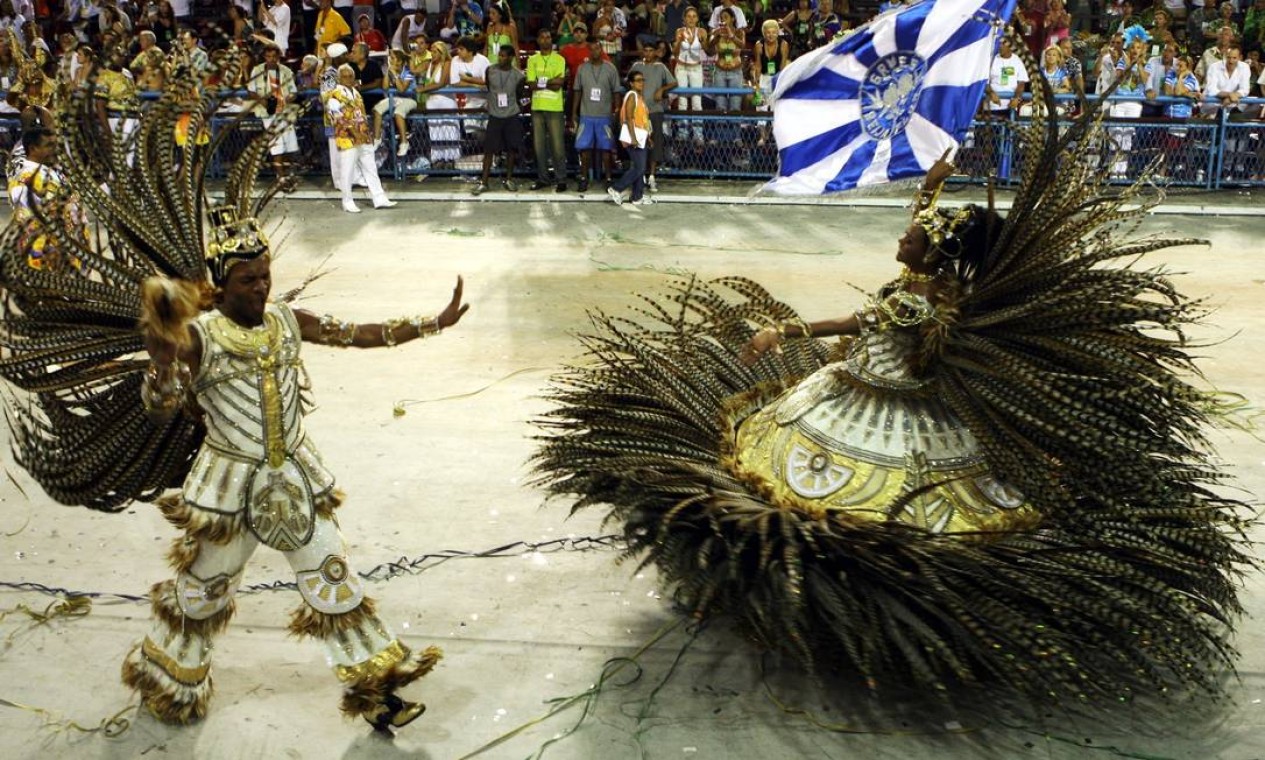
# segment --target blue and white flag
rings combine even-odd
[[[778,176],[763,188],[776,193],[798,195],[832,193],[921,175],[951,147],[956,147],[964,137],[982,97],[997,44],[1017,0],[926,0],[883,14],[845,37],[795,59],[778,77],[773,94],[774,131],[780,162]]]

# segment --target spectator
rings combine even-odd
[[[474,0],[453,0],[447,18],[444,28],[440,31],[440,36],[446,40],[455,37],[466,37],[478,35],[483,25],[484,13],[480,5]]]
[[[0,34],[6,38],[10,30],[17,38],[19,44],[25,46],[27,41],[23,36],[22,27],[27,20],[15,10],[12,0],[0,0]]]
[[[648,109],[644,100],[645,76],[640,72],[631,72],[629,78],[629,88],[619,112],[620,130],[620,140],[627,150],[629,158],[629,165],[624,175],[606,191],[617,206],[623,204],[623,190],[630,190],[630,201],[635,205],[647,205],[653,203],[652,199],[644,194],[647,148],[650,138],[650,125]]]
[[[1003,36],[1001,40],[998,55],[994,57],[990,65],[990,71],[985,98],[989,112],[995,117],[1004,119],[1009,118],[1013,103],[1020,101],[1028,83],[1029,76],[1023,61],[1015,54],[1009,37]]]
[[[501,46],[507,45],[514,49],[518,49],[518,33],[517,28],[506,6],[501,3],[495,2],[489,5],[487,15],[488,20],[485,32],[486,42],[486,55],[489,60],[499,58],[498,51]]]
[[[1217,0],[1194,0],[1194,9],[1188,12],[1186,20],[1186,34],[1187,44],[1197,52],[1201,52],[1209,43],[1204,34],[1204,24],[1218,18]],[[1215,39],[1215,34],[1213,37],[1207,39]]]
[[[262,28],[272,33],[272,42],[277,46],[283,58],[287,53],[289,48],[289,39],[291,20],[291,12],[286,0],[272,0],[273,5],[269,6],[266,0],[260,0],[259,7],[259,21]]]
[[[686,9],[691,6],[687,0],[667,0],[663,7],[665,30],[663,40],[674,40],[678,29],[684,26],[684,16]],[[658,62],[666,64],[665,59]]]
[[[1078,98],[1083,98],[1085,94],[1083,67],[1081,60],[1075,54],[1073,43],[1071,37],[1066,37],[1059,41],[1058,46],[1063,55],[1064,67],[1067,72],[1069,85]]]
[[[626,16],[621,9],[615,6],[614,0],[603,0],[591,27],[593,39],[601,44],[603,49],[608,56],[617,56],[622,52],[623,44],[623,39],[627,32],[627,23]]]
[[[1212,64],[1224,60],[1227,52],[1234,42],[1234,36],[1232,30],[1225,28],[1218,31],[1216,45],[1205,50],[1196,67],[1196,75],[1206,82],[1209,70]]]
[[[1064,62],[1062,50],[1055,44],[1046,49],[1043,56],[1042,72],[1049,86],[1051,93],[1055,95],[1066,95],[1072,92]],[[1044,104],[1033,98],[1031,109],[1039,113]],[[1062,114],[1066,112],[1065,104],[1060,103],[1056,105],[1057,113]]]
[[[254,34],[254,28],[245,10],[235,3],[229,3],[227,10],[227,16],[229,23],[228,30],[232,40],[238,44],[242,44]],[[102,11],[104,16],[107,11]]]
[[[281,48],[275,44],[268,44],[263,50],[263,62],[253,68],[246,87],[255,97],[255,115],[261,118],[264,128],[272,133],[269,150],[277,180],[285,187],[293,187],[289,175],[291,160],[299,151],[298,139],[294,128],[292,115],[288,115],[287,110],[297,97],[297,89],[293,71],[281,62]]]
[[[1243,36],[1242,43],[1244,50],[1257,52],[1265,48],[1265,0],[1255,0],[1253,6],[1247,10],[1243,26]]]
[[[1063,0],[1051,0],[1049,11],[1045,17],[1045,38],[1043,46],[1047,50],[1052,45],[1056,45],[1063,39],[1070,38],[1071,16],[1065,8]],[[1086,3],[1089,0],[1081,0]]]
[[[1146,66],[1147,82],[1145,88],[1145,96],[1148,102],[1144,103],[1143,116],[1152,117],[1164,115],[1167,110],[1165,106],[1155,101],[1158,95],[1163,95],[1165,82],[1169,74],[1175,72],[1177,65],[1177,46],[1175,42],[1167,42],[1163,45],[1161,55],[1150,57]]]
[[[327,46],[337,43],[351,35],[350,27],[340,14],[334,10],[332,4],[333,0],[319,0],[319,10],[316,17],[314,38],[317,55],[321,55]]]
[[[678,85],[670,70],[659,59],[661,47],[657,45],[643,45],[641,51],[642,59],[631,67],[630,74],[639,73],[646,79],[643,94],[647,104],[651,128],[651,135],[648,162],[647,188],[653,193],[658,191],[656,176],[656,169],[665,157],[664,147],[666,140],[666,131],[664,125],[665,99],[668,92]]]
[[[76,53],[79,43],[73,33],[65,32],[58,36],[58,57],[56,73],[56,78],[60,81],[73,83],[77,80],[78,60]]]
[[[788,65],[790,60],[789,44],[778,37],[779,25],[776,20],[768,19],[762,25],[762,39],[755,44],[752,57],[752,81],[757,83],[763,96],[764,102],[770,102],[774,77]]]
[[[713,30],[719,27],[721,10],[726,8],[731,10],[735,16],[735,28],[739,30],[745,30],[748,26],[748,21],[742,9],[735,4],[734,0],[722,0],[720,5],[714,6],[708,25],[708,28]]]
[[[574,30],[577,25],[585,23],[579,12],[566,0],[556,0],[553,5],[553,16],[556,41],[560,49],[574,42]]]
[[[420,36],[429,37],[432,31],[428,28],[429,20],[426,10],[422,8],[418,8],[401,18],[392,38],[391,47],[398,49],[405,49],[409,42]]]
[[[1115,32],[1111,37],[1108,45],[1101,50],[1097,63],[1096,82],[1095,94],[1101,95],[1107,92],[1115,82],[1117,61],[1123,59],[1123,35]]]
[[[63,13],[63,17],[71,26],[77,38],[82,43],[90,42],[92,38],[99,35],[98,19],[100,12],[98,5],[91,0],[67,0]]]
[[[568,81],[567,86],[570,93],[570,85],[573,80],[575,71],[589,58],[589,41],[587,26],[581,23],[574,26],[572,30],[574,41],[560,49],[559,52],[566,63]],[[608,56],[603,52],[603,60],[609,60]]]
[[[426,96],[425,105],[428,115],[440,111],[456,111],[458,103],[450,95],[436,91],[450,86],[453,62],[447,42],[436,41],[431,45],[430,64],[425,83],[418,88],[419,102]],[[455,168],[456,162],[460,157],[460,123],[454,119],[428,119],[427,124],[431,147],[430,162],[436,168]]]
[[[474,88],[481,90],[486,89],[486,72],[490,65],[489,59],[481,53],[479,40],[475,37],[464,37],[458,40],[456,48],[457,58],[452,62],[450,83],[455,87]],[[486,107],[486,99],[480,95],[458,95],[458,102],[462,110],[483,111]],[[469,132],[471,122],[466,120],[466,127]],[[474,122],[481,125],[481,119]]]
[[[172,16],[174,19],[177,27],[185,25],[189,22],[191,14],[191,0],[165,0],[172,10]],[[160,3],[160,16],[161,14],[161,1]],[[161,43],[162,35],[159,35]]]
[[[603,60],[603,49],[599,43],[591,42],[589,59],[575,71],[573,90],[572,124],[576,126],[575,149],[580,158],[579,192],[583,193],[588,189],[591,171],[595,169],[593,162],[596,153],[602,153],[603,177],[608,187],[611,183],[612,161],[615,146],[611,126],[615,94],[621,90],[618,72],[610,62]]]
[[[384,85],[384,77],[381,66],[369,56],[369,48],[364,42],[358,42],[351,45],[349,63],[357,74],[355,86],[362,99],[362,107],[365,111],[366,117],[385,97],[381,91]],[[376,150],[377,144],[372,146]]]
[[[1147,81],[1146,63],[1147,39],[1144,31],[1133,29],[1136,34],[1125,33],[1129,38],[1124,53],[1116,62],[1116,83],[1115,96],[1128,99],[1113,101],[1109,115],[1114,119],[1136,119],[1142,115],[1142,101]],[[1122,179],[1127,175],[1135,131],[1134,127],[1113,127],[1108,130],[1115,143],[1117,155],[1112,172],[1113,178]]]
[[[379,180],[362,97],[356,89],[356,70],[348,63],[337,68],[338,85],[325,96],[325,106],[332,118],[336,145],[338,152],[334,168],[341,190],[343,210],[349,213],[361,212],[352,197],[353,177],[358,170],[368,187],[375,208],[387,208],[397,205],[387,197]]]
[[[537,166],[537,179],[530,189],[539,190],[550,184],[549,167],[553,167],[553,182],[558,193],[566,190],[566,159],[564,143],[564,100],[563,91],[567,78],[566,61],[553,49],[552,34],[547,28],[542,28],[537,35],[537,52],[530,57],[527,64],[526,79],[532,91],[532,122],[534,149]]]
[[[716,60],[713,86],[718,88],[743,89],[745,84],[744,67],[742,53],[745,46],[742,34],[735,28],[736,18],[731,9],[722,8],[720,17],[721,23],[710,35],[708,51]],[[741,111],[743,95],[719,95],[716,99],[718,109],[729,113]],[[722,122],[718,139],[741,143],[737,130],[732,123]],[[808,0],[801,0],[801,5],[806,5]]]
[[[1019,32],[1033,58],[1039,60],[1042,50],[1042,44],[1045,38],[1045,4],[1036,0],[1022,0],[1019,7],[1014,16],[1014,25]]]
[[[363,44],[367,46],[369,51],[379,53],[387,51],[387,42],[382,32],[373,27],[372,19],[368,13],[362,13],[356,18],[357,30],[353,40],[357,44]]]
[[[840,17],[835,11],[834,3],[830,0],[819,0],[818,9],[813,26],[811,46],[814,49],[822,46],[833,40],[841,31],[848,28],[848,22]]]
[[[309,54],[304,56],[301,61],[299,71],[295,72],[296,86],[300,91],[319,89],[319,72],[321,61],[317,56]]]
[[[1204,114],[1215,114],[1222,107],[1242,112],[1247,108],[1238,101],[1249,95],[1251,83],[1249,67],[1241,60],[1241,49],[1236,45],[1230,45],[1225,52],[1223,60],[1213,62],[1209,65],[1204,88],[1209,102],[1204,102],[1203,109]]]
[[[165,52],[170,52],[176,45],[180,21],[175,14],[175,10],[172,3],[167,0],[160,0],[157,6],[157,13],[152,23],[151,28],[157,39],[158,46]]]
[[[155,44],[151,44],[147,47],[142,42],[142,50],[133,59],[128,67],[133,73],[138,88],[141,92],[152,93],[160,93],[166,85],[166,58],[160,49]],[[146,30],[141,33],[141,40],[154,38],[152,31]]]
[[[354,23],[354,14],[355,0],[334,0],[332,8],[339,14],[345,25],[350,29]],[[349,30],[348,34],[352,33]]]
[[[1202,98],[1199,82],[1194,73],[1190,56],[1178,56],[1175,67],[1166,72],[1161,91],[1166,97],[1183,99],[1168,102],[1165,106],[1165,114],[1168,118],[1184,122],[1193,116],[1195,106]],[[1183,182],[1198,178],[1194,151],[1187,140],[1188,130],[1182,126],[1168,129],[1164,140],[1165,172]]]
[[[495,156],[505,153],[506,175],[502,182],[503,189],[512,192],[517,190],[513,177],[516,159],[524,153],[525,148],[519,101],[519,94],[525,84],[525,75],[515,67],[516,49],[507,45],[498,47],[498,63],[487,70],[486,77],[489,100],[488,111],[489,115],[484,148],[481,180],[472,192],[476,196],[486,191],[489,183],[492,164]]]
[[[691,7],[686,9],[684,16],[684,25],[677,30],[673,51],[676,62],[675,78],[680,85],[687,88],[700,88],[704,86],[702,61],[708,41],[708,34],[706,30],[699,27],[699,15],[695,8]],[[678,110],[691,111],[702,111],[702,96],[695,94],[678,100]],[[692,122],[692,128],[695,142],[700,148],[703,143],[703,134],[701,122]],[[690,129],[690,122],[684,122],[686,130]]]
[[[817,19],[817,15],[812,6],[811,0],[798,0],[797,7],[780,20],[780,25],[790,36],[791,58],[798,57],[813,48],[813,30]],[[736,14],[722,6],[721,11],[721,23],[712,28],[714,33],[723,27],[723,16],[726,10],[733,17],[736,25]]]
[[[415,90],[416,78],[411,67],[410,56],[405,51],[392,49],[389,54],[386,76],[388,85],[394,92],[390,97],[380,100],[373,109],[372,135],[374,145],[380,144],[382,137],[382,120],[388,109],[393,110],[392,114],[397,142],[396,155],[401,158],[407,156],[410,146],[410,134],[406,119],[417,107],[417,100],[407,95]],[[428,64],[428,60],[424,59],[423,67]]]
[[[1204,37],[1210,39],[1215,38],[1221,29],[1226,28],[1230,29],[1232,38],[1238,38],[1240,31],[1238,26],[1233,20],[1235,9],[1233,3],[1228,1],[1220,3],[1217,17],[1204,25]]]

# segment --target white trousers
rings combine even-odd
[[[336,184],[342,195],[343,206],[354,205],[354,200],[352,195],[353,179],[357,171],[361,173],[375,206],[379,206],[389,201],[378,177],[373,145],[365,144],[337,151],[336,164],[338,170],[335,176]]]
[[[1113,163],[1112,173],[1121,176],[1127,174],[1128,166],[1128,156],[1133,148],[1134,128],[1126,127],[1111,127],[1109,132],[1117,151],[1117,160]],[[1133,101],[1115,102],[1111,107],[1110,112],[1111,117],[1118,118],[1139,118],[1142,113],[1142,103]]]
[[[699,64],[692,65],[684,64],[678,64],[675,69],[675,76],[678,82],[679,86],[689,88],[700,88],[704,86],[703,66]],[[690,111],[688,110],[701,111],[703,106],[701,95],[679,97],[676,104],[677,110]],[[694,139],[701,141],[703,137],[703,131],[701,122],[686,122],[692,129]],[[679,126],[676,133],[680,136],[684,136],[685,131]]]
[[[343,192],[344,188],[342,184],[341,175],[337,167],[339,166],[339,151],[337,147],[335,138],[331,137],[327,139],[329,151],[329,164],[335,188]],[[352,185],[368,186],[365,179],[360,171],[354,171]]]

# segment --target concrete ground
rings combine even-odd
[[[715,625],[695,637],[679,625],[652,572],[619,561],[598,512],[568,517],[566,504],[547,504],[529,485],[525,462],[534,449],[528,420],[545,408],[539,396],[551,371],[575,355],[587,308],[618,309],[677,271],[752,276],[813,319],[848,313],[867,291],[894,275],[895,243],[908,219],[900,204],[863,199],[863,205],[744,205],[729,186],[664,192],[669,202],[636,211],[545,193],[519,196],[514,203],[420,199],[457,196],[467,188],[449,180],[391,187],[400,207],[350,216],[314,185],[274,207],[275,287],[287,290],[318,266],[328,273],[309,287],[299,306],[361,322],[438,310],[461,273],[472,310],[457,328],[421,343],[365,353],[309,346],[305,354],[317,406],[308,419],[310,431],[350,498],[339,516],[358,570],[379,569],[368,589],[407,643],[443,645],[447,658],[415,691],[430,711],[390,743],[337,715],[337,686],[316,645],[287,640],[285,628],[295,592],[267,590],[241,595],[235,624],[217,643],[213,712],[201,725],[173,730],[140,713],[118,678],[119,661],[147,628],[148,606],[111,595],[140,595],[168,572],[161,557],[174,532],[148,504],[109,516],[55,505],[6,457],[0,496],[0,581],[104,593],[84,616],[35,620],[55,598],[31,591],[0,591],[0,758],[395,758],[572,758],[1064,758],[1094,756],[1247,760],[1265,755],[1265,638],[1257,621],[1265,612],[1265,583],[1259,574],[1245,579],[1242,597],[1249,614],[1239,624],[1240,671],[1225,702],[1150,699],[1084,715],[994,703],[985,695],[963,695],[947,706],[910,694],[877,703],[851,685],[818,685]],[[1265,395],[1259,357],[1265,354],[1265,281],[1259,257],[1265,226],[1258,197],[1230,195],[1173,201],[1144,228],[1207,236],[1212,245],[1166,251],[1154,258],[1182,271],[1181,286],[1219,306],[1200,353],[1210,382],[1255,404]],[[1246,496],[1265,493],[1265,444],[1245,430],[1230,428],[1211,435]],[[286,562],[265,548],[251,561],[247,584],[291,580]],[[130,723],[117,737],[91,730],[116,713]],[[583,696],[600,682],[595,701]]]

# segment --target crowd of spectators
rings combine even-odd
[[[767,126],[706,118],[766,110],[772,79],[793,60],[899,3],[888,0],[611,0],[545,4],[511,0],[481,6],[479,0],[0,0],[0,83],[7,92],[0,114],[42,109],[78,87],[96,90],[100,118],[114,130],[133,129],[147,92],[158,92],[175,66],[206,73],[206,84],[253,95],[227,100],[225,108],[250,109],[265,120],[275,118],[292,103],[308,99],[327,105],[315,92],[338,87],[338,66],[350,65],[368,124],[366,135],[378,156],[386,122],[392,124],[391,142],[400,158],[422,158],[432,167],[449,168],[459,159],[472,131],[497,126],[493,145],[483,153],[515,153],[524,141],[535,148],[537,187],[565,188],[565,154],[579,155],[583,171],[577,182],[583,189],[594,179],[612,180],[612,161],[631,76],[641,76],[641,100],[650,122],[646,161],[650,190],[655,190],[655,168],[665,161],[706,160],[716,144],[728,145],[734,161],[744,160],[745,149],[773,149]],[[1197,118],[1233,108],[1236,118],[1260,118],[1260,108],[1239,101],[1260,94],[1265,78],[1260,60],[1265,39],[1265,0],[1157,0],[1142,8],[1126,0],[1024,0],[1013,23],[1058,93],[1113,93],[1135,99],[1112,106],[1115,117]],[[1004,49],[994,63],[983,113],[1003,117],[1022,107],[1027,71],[1014,52]],[[501,93],[472,91],[494,89],[487,72],[500,64],[523,73],[522,78],[496,75]],[[418,135],[410,135],[409,113],[455,114],[453,119],[429,117]],[[530,109],[530,139],[494,119],[519,119]],[[228,55],[241,61],[230,82],[212,64]],[[1148,30],[1147,40],[1125,45],[1124,31],[1136,25]],[[723,93],[674,95],[677,88],[723,88]],[[681,111],[668,129],[663,115]],[[278,156],[293,152],[288,138]]]

